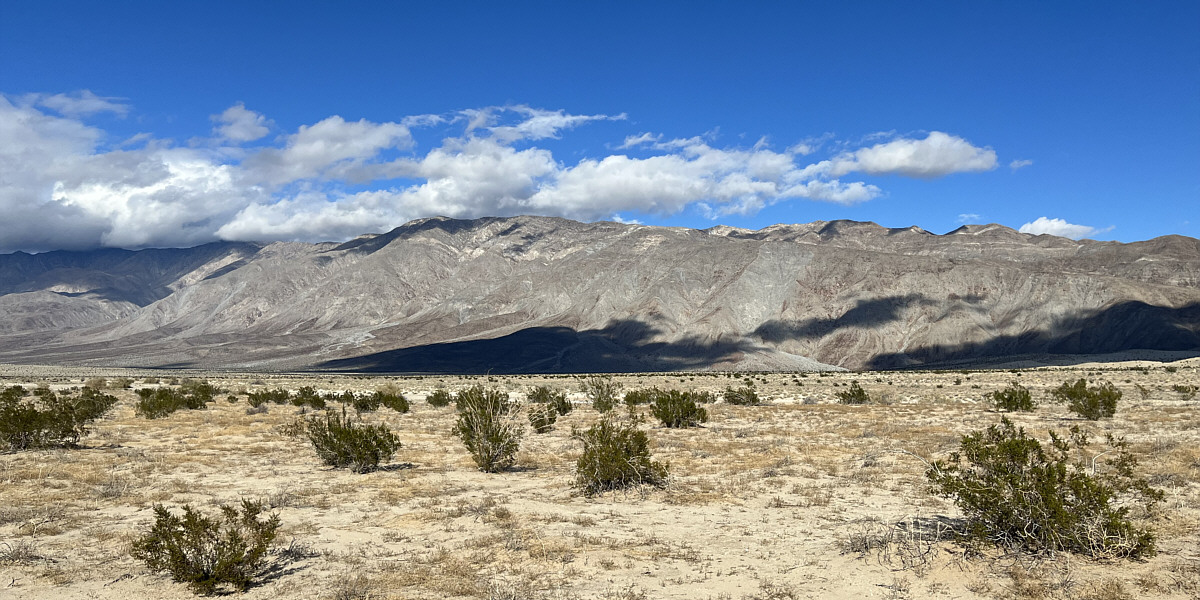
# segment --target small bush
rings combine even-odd
[[[511,401],[507,393],[497,389],[486,389],[481,386],[474,386],[458,393],[456,398],[458,417],[454,432],[461,438],[479,469],[485,472],[498,472],[509,467],[514,463],[523,429],[512,417],[518,408],[517,404]]]
[[[724,400],[727,404],[738,405],[760,405],[762,403],[755,389],[749,385],[738,388],[727,387],[723,395]]]
[[[289,391],[285,389],[278,389],[274,390],[264,390],[260,392],[250,392],[247,394],[248,402],[252,407],[257,408],[267,403],[284,404],[288,402],[291,395]]]
[[[1145,479],[1134,477],[1135,458],[1128,452],[1126,443],[1109,435],[1110,452],[1073,460],[1088,444],[1088,438],[1076,425],[1065,440],[1051,431],[1049,447],[1045,447],[1004,417],[1000,424],[962,436],[959,450],[951,454],[948,461],[934,463],[926,474],[937,494],[953,499],[971,523],[970,537],[1032,552],[1072,551],[1096,558],[1150,556],[1154,551],[1154,535],[1149,530],[1136,527],[1129,519],[1130,507],[1140,503],[1145,510],[1163,498],[1163,493],[1150,487]],[[1097,463],[1099,456],[1109,457]]]
[[[527,396],[528,400],[532,403],[545,404],[554,408],[559,416],[564,416],[568,414],[572,411],[573,407],[565,392],[554,390],[545,386],[539,386],[530,390]]]
[[[669,428],[684,428],[698,426],[708,420],[707,410],[697,405],[695,394],[673,390],[656,392],[651,405],[651,413],[665,426]]]
[[[1016,411],[1029,412],[1035,409],[1036,405],[1029,390],[1014,381],[1010,386],[1002,390],[986,393],[983,399],[996,410],[1011,412]]]
[[[580,380],[582,390],[591,402],[593,408],[599,412],[604,413],[613,409],[617,404],[620,387],[611,376],[601,376],[597,375]]]
[[[426,402],[431,406],[438,408],[448,406],[453,400],[453,396],[447,391],[443,389],[438,389],[429,394],[426,398]]]
[[[194,391],[187,391],[182,387],[178,389],[170,388],[145,388],[137,390],[136,394],[140,397],[135,409],[138,415],[151,419],[163,418],[179,410],[187,409],[192,410],[204,409],[208,402],[213,401],[211,390],[205,390],[198,393]]]
[[[625,393],[624,398],[624,403],[628,406],[633,406],[649,404],[653,401],[656,396],[661,391],[656,388],[643,389],[631,390]]]
[[[144,561],[152,570],[169,572],[175,581],[186,584],[198,593],[208,595],[217,593],[224,585],[239,591],[245,591],[262,570],[269,550],[275,540],[280,521],[276,513],[262,519],[263,503],[243,500],[240,509],[222,505],[220,518],[208,517],[184,504],[182,518],[173,514],[162,505],[154,504],[155,522],[147,533],[132,543],[131,556]]]
[[[410,405],[407,399],[401,394],[397,392],[386,390],[377,391],[372,394],[372,403],[378,406],[382,406],[398,413],[407,413],[410,409]]]
[[[534,404],[529,407],[528,414],[529,421],[534,432],[538,434],[546,433],[552,430],[555,423],[559,415],[553,406],[548,404]]]
[[[290,401],[294,406],[307,407],[317,410],[321,410],[326,408],[326,400],[312,386],[302,386],[297,391],[295,395],[289,398],[286,390],[281,390],[284,394],[275,394],[279,399],[285,401]]]
[[[391,459],[401,444],[396,436],[383,424],[372,425],[354,421],[347,417],[344,406],[340,414],[331,411],[323,416],[312,416],[305,422],[304,431],[313,447],[324,464],[337,468],[348,468],[357,473],[364,473],[377,469],[380,463]]]
[[[1195,398],[1200,388],[1194,385],[1179,385],[1177,384],[1172,386],[1172,390],[1180,394],[1181,400],[1191,400]]]
[[[865,404],[869,402],[870,398],[866,391],[861,387],[857,381],[853,381],[849,389],[835,393],[841,404],[856,405]]]
[[[84,387],[77,397],[66,394],[58,394],[46,388],[36,390],[33,399],[26,399],[28,392],[21,386],[12,386],[0,393],[0,441],[11,450],[21,450],[58,447],[73,447],[88,432],[87,425],[107,413],[118,401],[114,396],[101,393],[90,387]]]
[[[1110,418],[1115,415],[1117,402],[1123,394],[1109,382],[1089,388],[1085,379],[1081,378],[1073,383],[1065,382],[1058,387],[1051,391],[1052,398],[1059,403],[1066,402],[1068,410],[1077,414],[1089,420],[1098,420],[1102,418]]]
[[[573,485],[586,496],[593,496],[611,490],[623,489],[638,485],[665,486],[668,474],[668,466],[651,460],[647,435],[637,428],[637,422],[619,421],[610,416],[606,416],[584,432],[574,431],[572,436],[583,441],[583,452],[577,462],[576,475]]]
[[[355,408],[357,412],[371,412],[377,407],[370,405],[368,398],[361,405],[357,396],[351,391],[346,390],[340,393],[332,392],[326,393],[323,397],[326,403],[338,402],[344,406],[351,406]]]

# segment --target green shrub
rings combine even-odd
[[[411,409],[408,401],[401,393],[390,391],[377,391],[372,394],[372,403],[377,406],[382,406],[399,413],[406,413]]]
[[[631,390],[625,393],[624,398],[624,403],[628,406],[635,406],[639,405],[650,404],[660,391],[656,388],[651,388],[647,389],[643,389]]]
[[[511,401],[507,392],[495,389],[487,389],[477,385],[459,392],[456,397],[458,416],[454,431],[462,440],[480,470],[486,472],[498,472],[509,467],[514,463],[523,429],[512,417],[519,405]]]
[[[547,404],[534,404],[529,407],[528,416],[531,426],[534,432],[540,434],[551,431],[559,415],[554,406]]]
[[[1066,402],[1069,411],[1073,412],[1089,420],[1096,420],[1113,417],[1116,411],[1116,404],[1123,394],[1109,382],[1089,388],[1085,379],[1081,378],[1073,383],[1065,382],[1058,387],[1051,391],[1052,398],[1059,403]]]
[[[309,407],[315,410],[322,410],[327,406],[324,398],[312,386],[302,386],[297,391],[295,395],[290,397],[290,401],[294,406]],[[286,390],[280,390],[284,392],[281,399],[285,401],[289,400]]]
[[[1030,412],[1035,409],[1036,405],[1029,390],[1014,381],[1010,386],[1002,390],[987,393],[984,397],[985,401],[996,410],[1009,412],[1016,411]]]
[[[1163,498],[1163,493],[1150,487],[1145,479],[1134,477],[1135,458],[1128,452],[1125,441],[1108,436],[1110,451],[1096,455],[1090,460],[1081,452],[1088,444],[1088,438],[1076,425],[1065,440],[1051,431],[1049,448],[1044,446],[1004,417],[1000,424],[962,436],[959,450],[951,454],[947,462],[936,461],[926,473],[937,494],[953,499],[969,520],[971,537],[1030,552],[1071,551],[1097,558],[1150,556],[1154,551],[1154,535],[1149,530],[1136,527],[1129,519],[1130,507],[1139,504],[1147,510]]]
[[[694,394],[674,390],[662,391],[657,389],[651,404],[651,413],[665,426],[669,428],[684,428],[698,426],[708,420],[707,410],[697,405]]]
[[[549,405],[554,408],[559,416],[564,416],[568,414],[572,411],[573,407],[565,392],[554,390],[546,386],[539,386],[530,390],[527,396],[528,400],[532,403]]]
[[[365,403],[360,404],[357,396],[351,391],[346,390],[340,393],[333,392],[325,393],[323,397],[326,403],[338,402],[344,406],[351,406],[355,408],[357,412],[370,412],[378,407],[371,406],[368,398]]]
[[[762,403],[755,389],[749,385],[738,388],[727,387],[723,395],[724,399],[727,404],[738,405],[760,405]]]
[[[373,425],[351,420],[343,407],[341,414],[331,411],[322,416],[314,415],[305,421],[304,430],[311,444],[324,464],[337,468],[348,468],[357,473],[364,473],[377,469],[380,463],[391,459],[401,444],[396,435],[392,433],[386,425],[380,424]]]
[[[857,405],[869,403],[870,398],[866,391],[861,387],[857,381],[852,381],[850,388],[847,390],[838,392],[834,395],[838,397],[840,404]]]
[[[10,450],[20,450],[59,447],[73,447],[88,432],[87,425],[107,413],[118,400],[113,396],[101,393],[90,387],[83,387],[78,396],[57,393],[45,388],[36,389],[33,399],[26,399],[28,393],[22,386],[12,386],[0,393],[0,441]]]
[[[608,414],[597,423],[584,432],[574,431],[572,436],[583,441],[583,452],[577,462],[574,486],[586,496],[593,496],[611,490],[623,489],[638,485],[665,486],[668,474],[668,466],[651,460],[647,435],[637,428],[637,422],[619,421]]]
[[[224,585],[244,592],[264,568],[268,552],[275,540],[280,523],[277,513],[261,519],[263,503],[243,500],[240,509],[222,505],[220,518],[208,517],[184,504],[182,519],[161,505],[154,505],[155,521],[151,529],[132,544],[131,556],[144,561],[152,570],[169,572],[175,581],[186,584],[198,593],[208,595],[217,593]]]
[[[219,390],[204,380],[185,379],[180,384],[180,390],[186,395],[193,397],[200,403],[201,407],[206,404],[213,401]]]
[[[447,391],[443,389],[438,389],[429,394],[426,398],[426,402],[431,406],[438,407],[438,408],[448,406],[453,400],[453,396]]]
[[[260,392],[250,392],[247,394],[248,402],[253,408],[257,408],[269,402],[276,404],[284,404],[288,402],[291,395],[289,391],[285,389],[277,389],[275,390],[264,390]]]
[[[617,396],[621,387],[615,382],[611,376],[601,376],[597,375],[580,380],[582,391],[586,394],[594,409],[602,413],[608,412],[614,408],[618,400]]]
[[[139,400],[135,408],[136,414],[152,419],[163,418],[179,410],[187,409],[192,410],[204,409],[208,402],[213,401],[211,390],[203,390],[199,393],[181,388],[177,389],[171,388],[144,388],[136,391]]]

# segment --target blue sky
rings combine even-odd
[[[111,3],[8,0],[0,5],[0,140],[0,251],[96,247],[184,246],[219,239],[344,239],[423,217],[546,214],[589,220],[614,219],[705,228],[719,223],[748,228],[846,218],[945,233],[965,222],[996,223],[1032,231],[1123,242],[1200,231],[1200,2],[953,2],[913,3],[511,2]]]

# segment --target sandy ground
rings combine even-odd
[[[670,463],[671,481],[665,489],[640,489],[585,499],[570,487],[581,444],[570,436],[571,427],[586,427],[598,419],[572,377],[363,377],[197,373],[227,391],[205,410],[183,411],[156,421],[135,416],[132,390],[108,390],[122,400],[75,449],[0,454],[0,599],[67,599],[191,598],[192,592],[129,556],[129,543],[149,527],[154,503],[205,509],[246,498],[266,500],[282,518],[282,546],[273,558],[276,568],[247,592],[245,598],[364,599],[368,598],[607,599],[672,598],[771,600],[810,598],[1198,598],[1200,588],[1200,397],[1188,399],[1172,386],[1200,384],[1200,364],[1193,360],[1176,363],[1101,363],[1031,370],[738,375],[697,373],[619,376],[624,390],[651,387],[718,391],[749,377],[769,406],[708,405],[710,418],[705,427],[674,431],[646,423],[655,459]],[[1011,418],[1039,436],[1077,424],[1093,432],[1125,435],[1151,482],[1166,492],[1166,502],[1144,519],[1159,535],[1159,555],[1144,561],[1094,561],[1076,556],[965,556],[961,546],[912,534],[960,514],[951,502],[929,493],[922,464],[957,449],[959,435],[1000,421],[981,401],[982,395],[1018,380],[1043,402],[1049,389],[1075,376],[1114,383],[1124,394],[1115,419],[1087,423],[1053,403]],[[330,392],[396,386],[413,404],[408,415],[383,409],[363,419],[388,424],[404,444],[386,469],[362,475],[323,466],[306,440],[285,435],[279,428],[297,419],[300,407],[271,405],[267,414],[247,414],[246,390],[306,385]],[[476,383],[496,387],[520,396],[534,384],[570,391],[578,407],[546,435],[525,434],[516,468],[501,474],[480,473],[452,431],[454,407],[429,407],[422,398],[435,389],[457,390]],[[80,386],[90,376],[131,376],[134,388],[171,383],[159,372],[0,366],[0,385]],[[841,406],[834,395],[853,381],[859,381],[875,401],[863,406]],[[853,543],[869,538],[883,545],[864,554],[852,550]]]

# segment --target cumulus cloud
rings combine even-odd
[[[335,115],[251,147],[242,144],[264,139],[275,126],[267,117],[238,103],[213,116],[212,138],[185,148],[145,133],[105,148],[105,132],[82,122],[81,116],[103,110],[121,111],[113,99],[83,93],[0,99],[0,172],[6,175],[0,186],[0,250],[42,250],[58,248],[184,246],[216,240],[338,240],[386,230],[416,218],[438,215],[466,218],[490,215],[541,214],[588,220],[619,218],[623,214],[669,216],[691,209],[713,218],[736,214],[749,215],[777,203],[798,200],[854,204],[882,196],[884,190],[849,174],[891,174],[926,177],[995,167],[995,152],[938,131],[921,140],[898,138],[838,154],[817,163],[801,162],[805,154],[815,153],[829,137],[813,138],[776,152],[764,138],[750,147],[718,147],[711,135],[670,139],[654,132],[620,133],[616,149],[566,162],[541,145],[584,125],[624,121],[625,115],[579,115],[524,106],[488,107],[438,115],[399,116],[395,122],[354,121]],[[621,152],[636,147],[637,157]]]
[[[232,142],[248,142],[260,139],[269,133],[271,124],[264,116],[254,111],[246,109],[243,103],[239,102],[225,110],[221,114],[210,117],[217,124],[213,131],[219,137]]]
[[[856,171],[872,175],[900,175],[923,178],[933,178],[961,172],[976,172],[994,169],[997,163],[997,156],[993,149],[977,147],[962,138],[933,130],[925,139],[912,139],[902,138],[841,154],[831,160],[819,163],[819,168],[826,170],[832,177],[839,177]]]
[[[1100,229],[1084,225],[1072,224],[1062,219],[1054,218],[1048,218],[1043,216],[1031,222],[1023,224],[1018,231],[1022,233],[1037,235],[1046,234],[1078,240],[1087,237],[1112,230],[1113,227],[1104,228]]]

